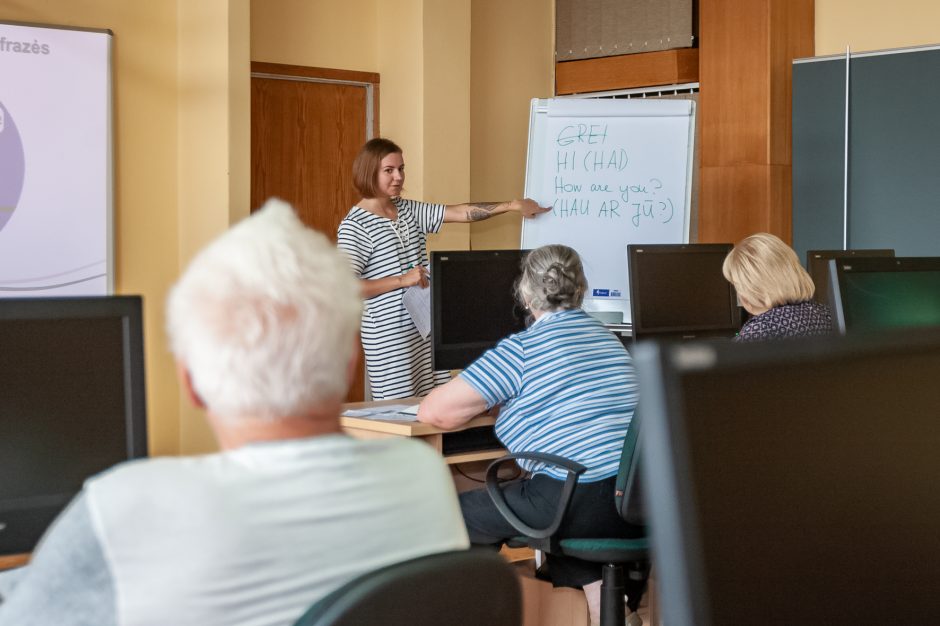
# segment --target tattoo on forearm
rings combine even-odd
[[[495,202],[481,202],[470,204],[467,213],[467,220],[471,222],[485,220],[492,216],[492,212],[496,207],[503,203]]]

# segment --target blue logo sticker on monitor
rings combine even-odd
[[[610,290],[606,289],[593,289],[592,296],[597,297],[610,297]]]
[[[610,297],[618,298],[621,297],[621,291],[619,290],[611,290],[610,295]]]

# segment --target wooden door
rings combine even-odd
[[[292,204],[306,225],[322,232],[335,242],[338,224],[359,198],[352,184],[352,162],[363,143],[377,134],[378,74],[265,63],[252,63],[251,94],[251,205],[253,211],[261,207],[266,199],[275,195]],[[351,402],[364,398],[363,358],[360,364],[348,398]]]

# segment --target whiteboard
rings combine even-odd
[[[105,295],[113,292],[112,197],[111,32],[106,31],[0,22],[0,237],[0,297],[27,297]]]
[[[543,206],[551,206],[553,211],[523,222],[521,248],[528,249],[554,243],[565,244],[577,250],[582,259],[589,287],[584,306],[585,310],[621,313],[624,324],[630,321],[627,245],[633,243],[688,243],[689,231],[695,104],[692,100],[592,99],[566,98],[531,100],[525,194]]]

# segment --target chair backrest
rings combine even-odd
[[[499,554],[486,550],[471,549],[466,551],[452,551],[413,559],[361,575],[317,602],[293,626],[367,626],[373,624],[385,626],[418,626],[447,624],[457,626],[519,626],[521,622],[521,595],[519,583],[510,565]]]
[[[629,523],[641,526],[646,524],[646,514],[640,487],[640,411],[635,410],[624,441],[615,487],[615,502],[617,510],[621,517]]]

